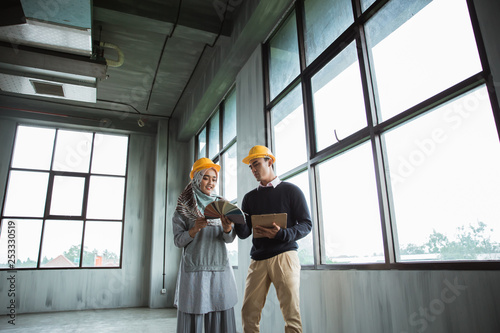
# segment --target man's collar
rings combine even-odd
[[[262,187],[270,187],[276,188],[281,182],[281,181],[277,175],[271,182],[267,183],[267,185],[266,186],[262,185],[259,181],[259,186],[258,184],[257,190]]]

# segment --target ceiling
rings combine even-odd
[[[123,118],[129,115],[142,119],[147,124],[147,120],[179,117],[183,111],[179,107],[181,100],[193,92],[193,72],[204,71],[214,53],[214,45],[229,39],[233,29],[233,20],[242,1],[225,0],[80,0],[89,3],[91,15],[92,55],[72,54],[61,51],[49,50],[42,46],[25,45],[6,37],[0,44],[0,65],[10,64],[21,70],[30,66],[52,71],[62,71],[97,77],[95,102],[86,102],[49,97],[45,95],[26,95],[6,90],[0,86],[0,112],[13,111],[32,114],[43,113],[59,116],[94,119],[117,115]],[[10,26],[25,24],[22,19],[12,20],[22,4],[26,5],[29,0],[2,0],[1,21]],[[53,7],[42,9],[60,22],[70,22],[73,18],[61,9],[68,1],[52,1]],[[4,7],[11,4],[9,12]]]
[[[165,1],[155,0],[138,1],[130,0],[94,0],[93,36],[95,40],[112,43],[118,46],[124,54],[124,65],[115,68],[111,67],[107,70],[108,78],[99,83],[98,102],[108,106],[110,102],[126,104],[142,113],[163,116],[175,115],[176,107],[185,90],[193,72],[203,56],[210,56],[204,51],[208,46],[214,44],[219,36],[229,36],[231,31],[231,17],[234,11],[227,11],[225,19],[219,16],[213,5],[213,1],[199,0],[169,0]],[[105,49],[104,58],[117,58],[116,52],[112,49]]]

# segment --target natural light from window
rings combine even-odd
[[[7,230],[11,225],[16,231],[17,256],[15,268],[58,268],[99,267],[118,267],[120,262],[128,148],[128,136],[20,125],[17,129],[2,216],[2,223],[0,237],[0,268],[11,268],[7,259]],[[86,242],[82,248],[82,239]]]

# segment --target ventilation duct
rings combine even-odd
[[[0,89],[4,92],[95,103],[96,95],[97,81],[106,77],[106,64],[104,60],[92,60],[92,34],[91,30],[92,22],[92,0],[51,1],[39,0],[1,0],[2,17],[4,12],[10,12],[14,17],[6,23],[0,25]]]
[[[23,68],[24,72],[16,71],[16,66],[8,66],[2,65],[0,68],[0,89],[5,92],[61,99],[94,103],[96,102],[96,87],[97,79],[92,77],[50,71],[31,68],[27,71]]]
[[[36,81],[32,79],[29,80],[32,84],[34,88],[36,94],[44,95],[48,95],[61,97],[65,97],[62,84],[56,84],[45,82],[40,81]]]
[[[92,56],[92,38],[91,29],[92,25],[91,6],[91,0],[52,1],[30,0],[20,0],[25,17],[16,19],[13,19],[14,23],[25,20],[25,24],[15,24],[0,26],[0,40],[10,43],[14,49],[20,45],[24,45],[31,46],[63,52],[88,56]],[[9,6],[12,11],[19,10],[18,6]],[[8,4],[13,2],[8,0]]]

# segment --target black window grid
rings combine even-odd
[[[467,0],[468,7],[481,63],[483,70],[417,104],[389,119],[379,122],[378,107],[372,79],[370,65],[371,61],[364,30],[365,24],[383,7],[392,0],[377,0],[362,13],[361,8],[361,0],[352,0],[354,22],[314,60],[307,67],[305,57],[304,30],[305,13],[303,0],[297,0],[282,21],[295,12],[297,27],[297,40],[299,51],[300,72],[274,99],[270,99],[269,56],[269,43],[279,30],[280,24],[270,35],[262,48],[265,101],[266,141],[270,147],[274,149],[271,127],[271,110],[296,87],[301,83],[306,136],[307,158],[306,162],[279,176],[285,180],[305,171],[308,172],[313,223],[314,265],[303,266],[304,269],[373,269],[386,270],[390,269],[409,270],[433,269],[438,270],[448,269],[463,270],[500,270],[500,262],[488,261],[469,261],[397,262],[395,238],[393,231],[394,225],[391,219],[393,215],[388,181],[384,172],[386,160],[383,144],[382,134],[395,127],[416,118],[430,110],[482,85],[486,85],[493,112],[496,127],[500,138],[500,109],[496,95],[473,1]],[[373,153],[385,259],[385,263],[353,264],[322,264],[321,259],[325,254],[325,246],[323,242],[320,204],[316,168],[320,163],[367,141],[371,141]],[[319,151],[316,150],[311,82],[312,77],[352,42],[356,43],[368,126]]]

